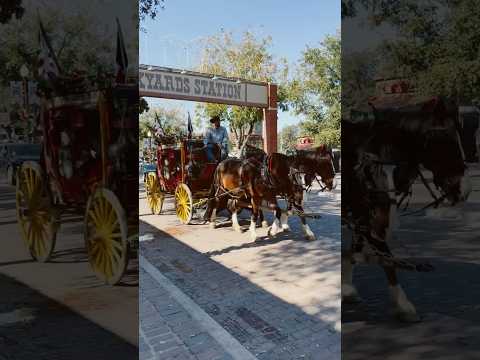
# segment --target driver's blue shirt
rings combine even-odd
[[[220,126],[217,128],[211,127],[207,129],[205,136],[204,143],[206,145],[210,143],[213,144],[217,144],[221,145],[222,149],[227,150],[228,140],[228,134],[226,128],[222,126]]]

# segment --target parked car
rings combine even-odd
[[[143,162],[142,167],[143,179],[145,183],[146,179],[146,174],[153,171],[156,171],[156,164],[154,163]]]
[[[16,181],[16,170],[26,161],[34,161],[38,162],[40,160],[41,150],[41,146],[38,144],[20,144],[16,143],[14,144],[11,143],[7,144],[0,144],[0,173],[7,182],[8,184],[15,185]]]

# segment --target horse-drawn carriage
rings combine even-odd
[[[216,162],[208,163],[203,139],[183,139],[178,141],[159,140],[157,152],[157,170],[148,173],[145,181],[148,206],[153,214],[160,214],[166,195],[174,195],[176,214],[183,224],[189,224],[195,215],[203,221],[209,222],[211,227],[215,227],[216,210],[227,209],[232,215],[232,226],[240,232],[237,215],[245,208],[252,210],[250,231],[252,239],[256,238],[255,227],[258,218],[266,227],[262,210],[274,211],[276,219],[269,235],[274,235],[279,231],[280,221],[283,229],[287,229],[288,213],[294,213],[301,218],[303,229],[308,239],[315,239],[314,235],[306,223],[306,217],[319,218],[314,214],[305,214],[302,205],[304,187],[297,182],[297,175],[303,172],[308,180],[308,189],[318,175],[325,184],[325,189],[332,190],[335,186],[335,173],[330,152],[323,146],[289,156],[278,153],[267,155],[263,150],[248,145],[240,158],[228,158],[219,163],[221,150],[218,146],[215,152]],[[288,209],[282,211],[277,202],[278,195],[287,201]],[[222,181],[229,177],[227,183]],[[267,205],[263,206],[264,201]]]
[[[84,239],[89,261],[96,275],[107,284],[119,283],[127,267],[131,251],[138,247],[138,197],[130,190],[137,187],[136,156],[138,125],[138,85],[114,85],[94,86],[67,94],[47,96],[42,99],[41,125],[43,132],[43,147],[40,163],[25,162],[17,174],[16,202],[18,223],[23,237],[32,257],[41,262],[49,261],[53,253],[62,215],[70,213],[84,213]]]
[[[189,224],[198,210],[206,206],[206,201],[212,182],[214,173],[217,166],[217,162],[213,163],[208,162],[202,139],[182,139],[178,142],[174,141],[170,142],[159,142],[157,150],[157,166],[155,171],[151,171],[146,174],[146,184],[147,202],[149,207],[153,214],[160,214],[162,210],[163,205],[166,195],[173,195],[175,199],[175,206],[176,214],[180,221],[185,224]],[[220,149],[218,147],[215,158],[219,159]]]

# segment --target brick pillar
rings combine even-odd
[[[264,151],[268,154],[270,154],[277,151],[277,85],[273,84],[268,84],[268,108],[265,108],[263,112],[263,131]]]

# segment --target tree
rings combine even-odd
[[[158,13],[158,11],[162,10],[164,7],[164,0],[140,0],[139,3],[139,17],[141,21],[143,21],[148,17],[152,19],[155,19]]]
[[[347,55],[342,55],[342,104],[341,108],[342,114],[342,119],[349,118],[351,109],[357,110],[366,109],[368,102],[368,98],[374,94],[375,90],[375,77],[377,60],[374,52],[365,50],[366,51],[350,53]]]
[[[292,107],[296,114],[303,114],[306,119],[301,124],[302,129],[305,134],[315,137],[316,142],[334,146],[340,146],[341,74],[341,57],[340,34],[327,36],[317,49],[308,47],[303,54],[302,60],[295,76],[287,85],[287,102]]]
[[[63,13],[52,5],[50,6],[44,5],[40,15],[53,49],[58,59],[63,74],[68,75],[76,73],[82,76],[95,77],[99,74],[113,74],[115,70],[115,54],[114,49],[115,43],[112,34],[105,35],[101,34],[91,25],[92,21],[87,15],[77,14],[73,16]],[[38,39],[39,27],[37,16],[24,16],[19,20],[10,22],[2,27],[2,36],[0,40],[0,83],[7,84],[12,80],[20,80],[19,69],[23,64],[27,64],[32,75],[37,75],[38,59],[40,48]]]
[[[459,102],[471,102],[480,97],[480,79],[477,75],[480,69],[479,57],[480,47],[480,31],[477,20],[480,15],[477,0],[437,0],[421,1],[407,0],[403,1],[383,0],[361,0],[354,5],[352,1],[343,1],[341,6],[350,9],[343,15],[352,17],[361,14],[358,10],[362,7],[367,16],[371,27],[376,27],[385,23],[394,28],[397,34],[395,38],[384,42],[380,47],[384,59],[389,61],[383,64],[382,72],[391,76],[406,77],[415,79],[418,91],[426,95],[443,95]]]
[[[7,24],[14,16],[17,20],[22,17],[25,11],[24,7],[22,5],[22,0],[3,0],[0,4],[0,24]]]
[[[285,74],[286,68],[284,65],[282,73],[270,53],[271,37],[257,39],[253,33],[245,32],[239,42],[234,41],[232,33],[223,32],[207,39],[202,55],[200,64],[196,70],[217,75],[256,81],[273,82]],[[260,109],[207,103],[198,105],[196,111],[197,117],[209,118],[216,115],[226,122],[229,126],[235,146],[239,150],[248,141],[248,137],[252,134],[256,124],[262,120],[263,114]]]
[[[300,131],[297,125],[288,125],[290,126],[286,126],[281,130],[280,135],[280,145],[281,151],[282,153],[286,153],[289,151],[295,150],[295,145],[296,147],[297,140],[300,134]]]
[[[150,110],[148,102],[147,102],[143,97],[139,99],[139,115]]]
[[[139,139],[141,147],[145,138],[148,138],[148,132],[150,131],[153,137],[161,136],[167,138],[180,138],[186,135],[186,121],[180,109],[175,108],[171,109],[167,109],[160,107],[153,107],[140,115],[139,124]]]

